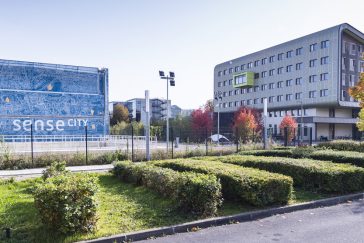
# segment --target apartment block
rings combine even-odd
[[[326,138],[330,139],[343,138],[358,138],[359,133],[355,125],[359,110],[358,102],[348,95],[348,89],[356,84],[359,79],[360,72],[364,72],[364,34],[348,24],[342,24],[247,55],[218,64],[214,70],[214,93],[222,96],[218,103],[220,111],[222,126],[229,126],[235,111],[240,107],[245,106],[263,110],[263,100],[267,98],[269,115],[268,123],[274,134],[280,134],[279,125],[283,117],[288,114],[296,118],[299,125],[299,129],[303,128],[305,140],[309,138],[309,128],[312,128],[314,139]]]

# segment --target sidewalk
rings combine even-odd
[[[42,172],[46,169],[44,168],[36,168],[32,169],[14,170],[0,170],[0,178],[17,177],[15,178],[32,177],[37,177],[42,175]],[[103,172],[108,171],[113,168],[113,164],[107,164],[103,165],[99,165],[79,166],[72,166],[66,167],[66,169],[71,171],[72,172]]]

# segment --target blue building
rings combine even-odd
[[[108,69],[51,64],[18,61],[0,60],[0,135],[29,135],[32,127],[34,135],[83,135],[87,124],[88,134],[98,136],[107,135],[109,131],[108,98]]]

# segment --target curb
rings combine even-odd
[[[228,216],[211,218],[170,226],[151,229],[123,234],[120,234],[107,237],[98,238],[93,240],[79,241],[79,243],[91,242],[104,243],[125,242],[145,240],[146,239],[187,232],[193,231],[196,229],[206,228],[214,226],[218,226],[235,223],[251,221],[279,214],[289,213],[291,212],[308,209],[331,206],[353,200],[364,199],[364,193],[353,194],[318,200],[300,204],[275,208],[260,210]]]

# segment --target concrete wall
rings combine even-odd
[[[350,124],[335,124],[335,136],[338,137],[352,137],[352,125]]]
[[[320,139],[320,136],[323,136],[329,138],[329,124],[317,124],[317,139]]]

